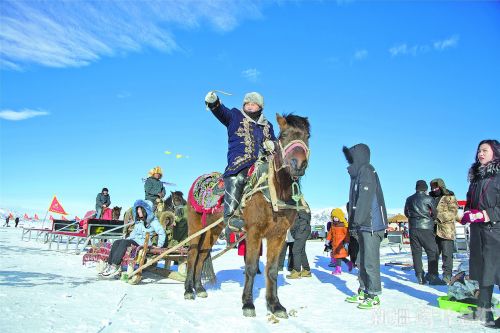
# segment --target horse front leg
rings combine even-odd
[[[278,317],[283,318],[288,318],[287,311],[281,304],[278,298],[277,291],[278,260],[284,241],[284,237],[278,237],[280,238],[268,239],[266,274],[266,295],[267,309],[273,314]]]
[[[253,301],[253,287],[256,274],[258,270],[258,265],[261,242],[261,239],[253,239],[252,235],[248,231],[245,248],[246,249],[245,260],[245,281],[243,293],[242,298],[243,308],[243,315],[247,317],[256,317],[255,307]]]
[[[191,242],[190,247],[188,251],[187,266],[187,270],[185,284],[185,289],[184,298],[187,300],[195,300],[194,287],[194,278],[195,268],[198,257],[198,245],[199,237]]]
[[[203,285],[201,280],[203,271],[206,275],[206,277],[210,282],[215,283],[215,273],[211,261],[206,261],[211,254],[211,250],[217,239],[221,231],[222,226],[217,226],[212,229],[207,231],[202,237],[200,242],[198,260],[195,271],[194,280],[194,285],[196,296],[204,298],[208,296],[207,292]]]

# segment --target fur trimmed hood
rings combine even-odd
[[[137,209],[138,205],[139,206],[143,207],[146,211],[147,216],[146,219],[146,223],[149,224],[155,217],[155,216],[152,209],[152,202],[148,200],[140,200],[140,199],[135,201],[132,212],[133,214],[134,221],[137,221],[136,213]]]
[[[481,164],[477,162],[473,164],[469,170],[468,177],[469,181],[473,181],[487,178],[495,176],[500,173],[500,159],[496,159],[491,161],[485,165],[481,165]]]
[[[430,184],[437,183],[438,187],[441,189],[442,195],[454,195],[453,191],[447,189],[446,185],[443,179],[439,178],[434,178],[436,179],[431,180]],[[429,195],[433,197],[437,197],[437,195],[432,191],[430,191]]]

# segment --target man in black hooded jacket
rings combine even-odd
[[[343,151],[349,164],[347,169],[351,178],[348,211],[349,225],[350,234],[356,233],[359,241],[359,272],[358,279],[360,283],[358,294],[347,298],[346,302],[359,303],[358,308],[363,309],[371,309],[381,304],[378,295],[382,293],[380,273],[380,244],[384,237],[385,230],[387,226],[387,215],[383,193],[378,176],[374,168],[370,163],[370,148],[365,144],[358,144],[350,148],[344,147]]]

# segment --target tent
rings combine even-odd
[[[391,223],[395,223],[408,222],[408,218],[402,214],[398,213],[397,215],[393,216],[387,220]]]

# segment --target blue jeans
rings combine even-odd
[[[102,212],[102,207],[96,207],[96,217],[94,218],[99,219],[100,219]]]

